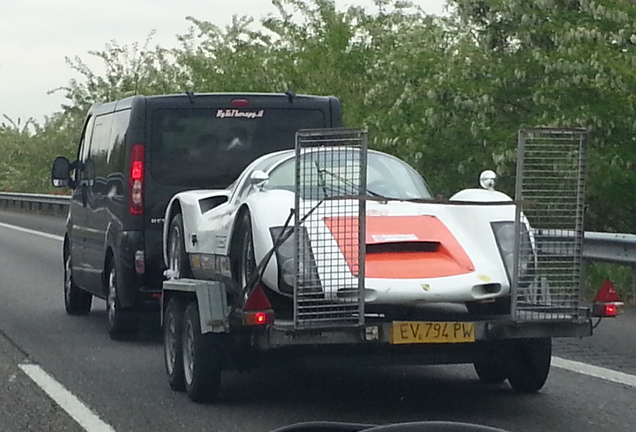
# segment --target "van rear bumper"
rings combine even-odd
[[[145,249],[146,244],[142,231],[124,231],[121,236],[120,255],[118,261],[120,284],[119,300],[123,308],[151,308],[159,307],[160,302],[162,274],[161,261],[157,262],[152,253]],[[135,268],[135,255],[138,250],[143,250],[146,258],[145,270],[145,274],[137,274]]]

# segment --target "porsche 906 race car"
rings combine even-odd
[[[339,208],[346,208],[346,202],[360,198],[351,176],[362,157],[359,148],[319,147],[298,152],[290,150],[265,155],[248,166],[231,186],[223,190],[203,190],[183,192],[174,196],[167,208],[164,229],[164,257],[169,278],[224,279],[243,289],[257,273],[268,296],[292,298],[295,285],[312,286],[314,298],[347,301],[346,291],[358,275],[356,256],[360,242],[356,234],[357,224],[348,223],[357,215],[326,213],[320,203],[337,200]],[[482,174],[482,189],[464,189],[444,202],[436,200],[423,178],[405,162],[382,152],[365,150],[365,224],[364,303],[370,305],[415,306],[435,302],[465,303],[470,311],[489,314],[509,313],[515,242],[515,206],[510,197],[494,189],[494,172]],[[532,283],[534,259],[529,228],[523,223],[523,240],[528,244],[518,263],[525,274],[517,283]],[[301,217],[302,226],[292,234],[291,212],[309,208]],[[294,254],[300,245],[308,251],[301,260]],[[305,182],[301,191],[297,187],[297,181]]]

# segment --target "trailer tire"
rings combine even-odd
[[[498,384],[502,383],[508,378],[509,356],[509,351],[506,345],[497,343],[486,343],[483,346],[481,350],[477,355],[473,363],[474,368],[480,380],[483,384]]]
[[[182,338],[183,334],[183,327],[184,311],[185,307],[183,302],[179,297],[173,296],[169,301],[164,313],[163,326],[163,333],[164,361],[168,378],[168,382],[172,390],[177,391],[183,391],[185,387],[184,379]]]
[[[224,353],[226,348],[226,335],[211,333],[202,334],[197,303],[193,301],[188,304],[184,315],[182,345],[185,389],[190,399],[196,403],[207,403],[212,402],[216,399],[220,387]]]
[[[540,390],[544,385],[547,379],[550,368],[552,348],[551,338],[539,338],[535,339],[521,339],[512,341],[508,369],[508,379],[513,389],[519,393],[534,393]]]

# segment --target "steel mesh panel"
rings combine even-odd
[[[517,208],[516,229],[517,236],[513,283],[513,313],[519,320],[570,320],[578,317],[582,275],[582,258],[584,210],[585,154],[586,132],[580,129],[532,129],[519,131],[519,155],[517,168],[516,197],[520,204]],[[531,228],[527,230],[527,222]]]
[[[356,326],[364,323],[364,269],[365,243],[358,240],[365,237],[365,200],[360,198],[366,196],[366,161],[367,137],[365,132],[357,130],[336,129],[332,130],[307,130],[298,132],[296,138],[296,195],[294,228],[295,250],[294,322],[295,328],[306,328]]]

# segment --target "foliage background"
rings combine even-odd
[[[503,191],[511,192],[516,154],[516,135],[519,128],[545,126],[586,128],[590,134],[588,168],[586,230],[636,233],[636,6],[629,0],[449,0],[450,14],[444,17],[430,16],[405,1],[377,0],[378,13],[355,7],[340,11],[331,0],[274,0],[278,13],[258,23],[249,17],[235,17],[232,24],[222,29],[207,20],[191,17],[191,32],[178,37],[177,49],[152,45],[152,33],[144,43],[125,46],[112,42],[89,54],[103,60],[104,72],[96,75],[78,56],[66,62],[84,78],[68,82],[57,90],[65,93],[68,103],[41,123],[4,118],[0,124],[0,190],[51,193],[49,170],[51,161],[60,154],[73,158],[85,114],[91,103],[109,101],[136,94],[195,92],[285,92],[336,95],[343,103],[346,126],[368,128],[373,147],[402,157],[420,171],[435,191],[448,194],[475,184],[478,173],[485,169],[497,170]],[[629,276],[617,271],[618,285],[629,287]]]

